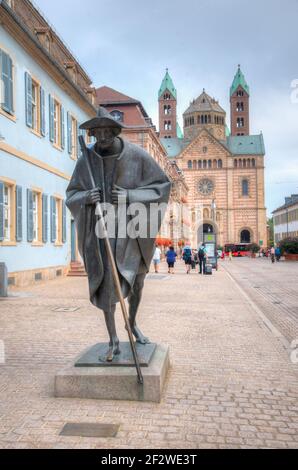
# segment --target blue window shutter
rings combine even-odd
[[[67,224],[66,209],[66,205],[64,199],[62,202],[62,242],[64,243],[66,242],[67,234]]]
[[[18,242],[22,241],[22,192],[22,187],[18,186],[16,186],[16,241]]]
[[[44,194],[42,196],[42,237],[43,243],[47,243],[48,241],[48,196]]]
[[[14,112],[13,103],[14,99],[13,92],[13,64],[11,59],[9,56],[9,104],[10,114],[13,114]]]
[[[51,241],[53,244],[56,240],[56,201],[54,197],[52,195],[51,198]]]
[[[61,125],[61,148],[64,149],[65,147],[65,111],[63,107],[61,105],[61,117],[60,121]]]
[[[51,142],[54,142],[54,100],[52,96],[50,94],[49,97],[49,138]]]
[[[1,76],[3,91],[3,100],[1,104],[2,109],[9,113],[9,114],[13,114],[13,66],[12,61],[8,54],[1,50]]]
[[[2,182],[0,182],[0,241],[3,241],[4,239],[4,183]]]
[[[32,128],[33,124],[32,105],[32,79],[30,75],[26,72],[25,73],[25,93],[26,113],[26,124],[27,126]]]
[[[33,240],[33,193],[31,190],[27,189],[27,240],[28,242],[32,242]]]
[[[68,149],[68,153],[71,154],[72,152],[72,127],[71,116],[69,112],[67,114],[67,137]]]
[[[45,136],[46,132],[45,119],[45,92],[43,88],[41,86],[40,91],[40,127],[41,135],[44,136]]]

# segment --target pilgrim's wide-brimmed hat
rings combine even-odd
[[[119,133],[121,132],[122,128],[126,127],[120,122],[115,119],[105,108],[100,106],[97,112],[97,116],[91,119],[80,125],[80,129],[89,129],[87,130],[106,127],[118,129]]]

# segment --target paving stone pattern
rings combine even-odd
[[[86,278],[67,278],[40,284],[22,291],[13,290],[14,296],[0,302],[0,339],[5,342],[6,361],[0,368],[0,447],[5,448],[255,448],[298,448],[297,365],[293,364],[281,343],[274,337],[222,267],[211,276],[186,275],[183,263],[179,261],[175,275],[167,275],[165,264],[161,264],[161,273],[167,276],[161,280],[152,276],[147,280],[139,317],[140,326],[153,341],[169,344],[172,364],[161,404],[69,399],[56,399],[53,395],[54,375],[88,346],[107,339],[103,315],[89,303]],[[120,425],[117,436],[113,438],[70,437],[59,435],[64,425],[70,423],[100,423]],[[248,260],[245,268],[237,268],[238,260],[232,260],[233,277],[238,278],[244,274],[254,278],[255,283],[262,286],[268,273],[263,264],[254,273],[253,260]],[[119,308],[117,314],[119,334],[122,341],[127,340]],[[270,281],[268,288],[277,291],[275,284]],[[286,284],[285,296],[289,288]]]

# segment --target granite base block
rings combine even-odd
[[[157,345],[157,346],[148,367],[142,368],[144,382],[141,386],[137,380],[136,367],[75,367],[74,363],[57,373],[55,377],[55,396],[61,398],[99,399],[106,400],[119,400],[160,402],[170,364],[169,355],[169,347],[164,345]]]

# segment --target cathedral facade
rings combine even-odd
[[[199,97],[192,101],[183,114],[183,134],[177,122],[177,92],[167,69],[158,94],[159,114],[159,138],[169,157],[182,171],[189,189],[187,201],[189,216],[188,224],[190,228],[190,242],[194,248],[206,238],[206,233],[216,238],[217,244],[221,246],[230,243],[256,243],[262,245],[266,245],[266,211],[264,197],[264,160],[265,152],[263,134],[250,135],[249,126],[249,105],[250,91],[244,76],[239,66],[230,89],[230,108],[231,119],[229,131],[226,121],[226,111],[204,89]]]

